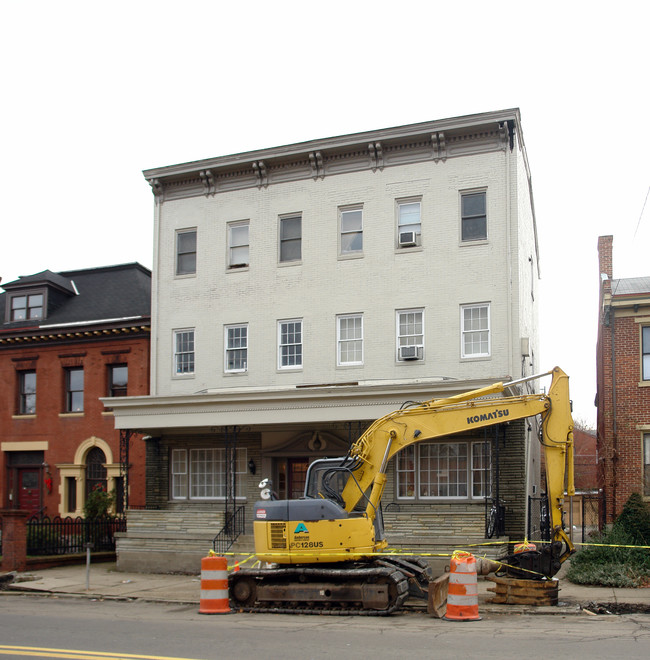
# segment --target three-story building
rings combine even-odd
[[[151,395],[112,401],[118,429],[140,429],[148,434],[147,495],[150,510],[130,516],[128,537],[117,547],[122,568],[140,568],[151,549],[161,552],[165,568],[192,568],[229,515],[241,507],[250,515],[260,477],[270,477],[279,497],[301,497],[307,465],[317,457],[342,455],[371,421],[410,401],[451,395],[493,382],[528,376],[538,369],[537,291],[539,259],[530,175],[518,110],[507,110],[324,139],[144,171],[155,201]],[[396,543],[483,539],[486,497],[498,494],[506,500],[506,531],[515,537],[524,536],[526,496],[539,488],[539,451],[532,424],[514,423],[486,433],[462,435],[422,444],[402,453],[391,470],[384,501],[389,539]]]

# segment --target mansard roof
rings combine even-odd
[[[0,335],[15,334],[25,331],[38,334],[63,326],[86,325],[122,325],[129,321],[140,324],[144,321],[149,325],[151,310],[151,272],[140,264],[134,263],[55,273],[48,270],[21,278],[2,286],[6,293],[0,293]],[[10,322],[7,297],[32,293],[46,293],[46,311],[42,319]]]

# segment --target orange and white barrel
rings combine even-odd
[[[201,559],[201,580],[200,603],[199,613],[204,614],[223,614],[231,612],[229,602],[227,561],[226,557],[210,556]]]
[[[446,612],[444,619],[452,621],[465,621],[480,620],[478,608],[478,585],[476,565],[476,560],[471,553],[455,551],[451,558]]]

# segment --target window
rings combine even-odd
[[[248,324],[240,325],[226,326],[225,331],[225,372],[247,372]]]
[[[119,365],[110,365],[108,368],[108,376],[109,380],[108,387],[108,396],[110,397],[127,396],[128,372],[128,367],[124,364]]]
[[[486,197],[486,192],[478,192],[461,194],[461,241],[474,241],[487,239]]]
[[[412,247],[421,244],[421,201],[409,200],[398,202],[398,247]]]
[[[490,355],[490,305],[486,303],[485,304],[467,305],[461,307],[461,357],[485,357]]]
[[[405,310],[397,312],[397,357],[398,361],[423,360],[424,338],[424,326],[423,310]]]
[[[196,264],[197,232],[195,228],[191,230],[185,230],[177,232],[176,237],[176,275],[184,275],[196,273]]]
[[[247,472],[247,453],[245,448],[238,448],[233,472],[228,473],[226,461],[226,450],[221,448],[193,448],[189,449],[173,449],[171,456],[171,478],[170,491],[173,499],[192,499],[197,500],[224,499],[228,493],[233,494],[238,498],[244,498]]]
[[[195,364],[195,334],[193,329],[187,329],[183,330],[178,330],[174,331],[174,371],[175,375],[189,375],[194,374]]]
[[[288,262],[301,260],[301,239],[302,235],[301,228],[301,215],[293,215],[280,218],[280,262]]]
[[[32,294],[28,295],[15,296],[11,298],[11,307],[10,316],[11,322],[30,320],[38,320],[43,318],[44,306],[44,294]]]
[[[397,495],[399,499],[434,499],[461,498],[482,499],[490,494],[491,484],[491,463],[490,444],[485,442],[466,442],[423,443],[416,447],[411,446],[399,454],[397,464]]]
[[[643,437],[643,454],[644,458],[643,465],[643,477],[644,481],[643,490],[643,494],[646,498],[650,496],[650,433],[645,433]]]
[[[183,449],[173,449],[171,460],[171,491],[172,499],[187,499],[188,474],[187,455],[187,450]]]
[[[83,368],[68,368],[66,371],[66,399],[65,412],[83,412],[84,408],[84,372]]]
[[[346,365],[363,365],[363,315],[347,315],[337,317],[337,340],[338,352],[337,363],[339,366]]]
[[[645,381],[650,380],[650,326],[644,326],[642,329],[642,379]]]
[[[19,414],[35,414],[36,410],[36,371],[24,371],[19,373]]]
[[[415,447],[411,446],[406,448],[397,455],[397,463],[396,467],[397,479],[397,496],[401,499],[414,499],[415,495]]]
[[[229,224],[228,229],[229,255],[228,264],[230,268],[241,268],[249,265],[249,221]]]
[[[363,234],[362,211],[361,207],[340,209],[340,255],[352,254],[361,252],[363,248]]]
[[[290,369],[302,367],[303,348],[302,343],[302,320],[290,320],[279,322],[278,327],[279,351],[278,364],[280,369]]]

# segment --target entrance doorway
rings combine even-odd
[[[29,511],[30,515],[38,514],[40,509],[40,499],[41,495],[40,488],[40,476],[41,470],[38,468],[17,468],[16,473],[17,473],[18,497],[18,508],[24,510]]]
[[[306,479],[306,474],[309,463],[309,459],[304,456],[299,458],[288,458],[278,460],[278,495],[280,499],[298,499],[304,496],[304,491]]]

